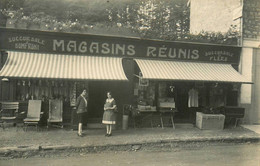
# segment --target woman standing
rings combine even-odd
[[[116,124],[116,117],[115,113],[116,107],[116,103],[114,99],[113,97],[112,99],[112,95],[111,92],[107,92],[107,97],[106,101],[104,105],[104,111],[102,123],[105,124],[106,124],[106,130],[107,132],[105,136],[109,136],[108,137],[112,135],[112,125]]]
[[[82,133],[83,116],[84,114],[84,113],[88,112],[87,111],[87,98],[86,100],[87,93],[86,89],[84,89],[79,97],[78,97],[76,102],[77,112],[79,124],[78,125],[78,136],[82,137],[83,136]]]

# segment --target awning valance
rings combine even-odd
[[[15,52],[9,51],[7,60],[5,64],[0,72],[0,76],[10,78],[36,78],[59,79],[63,79],[86,80],[127,80],[123,69],[122,62],[122,58],[112,57],[79,56],[73,55],[51,54],[30,53],[24,52]]]
[[[223,82],[252,83],[242,75],[235,70],[230,64],[221,64],[190,62],[165,61],[151,60],[135,59],[142,73],[144,79],[157,80],[174,80],[197,81],[204,81],[219,82]]]

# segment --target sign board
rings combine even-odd
[[[231,46],[215,45],[192,43],[177,42],[156,40],[148,40],[137,38],[132,38],[109,36],[105,36],[85,34],[76,34],[70,33],[52,32],[29,30],[12,29],[0,28],[0,49],[5,50],[20,51],[42,53],[63,54],[78,55],[99,56],[143,58],[180,61],[190,61],[220,63],[238,64],[239,62],[241,47]]]
[[[143,73],[139,72],[139,78],[138,76],[139,80],[139,86],[148,86],[149,84],[149,80],[145,79],[143,79],[142,74]]]

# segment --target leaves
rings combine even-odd
[[[62,1],[58,0],[23,0],[16,4],[14,0],[8,1],[4,0],[0,0],[1,8],[2,6],[1,13],[10,18],[13,17],[17,19],[24,18],[20,21],[26,21],[30,23],[42,24],[45,26],[45,30],[67,32],[92,33],[107,35],[137,36],[142,38],[153,39],[168,40],[193,41],[226,44],[232,44],[236,45],[239,34],[236,30],[238,28],[232,25],[227,33],[211,32],[205,32],[203,31],[197,35],[189,34],[190,10],[187,4],[188,0],[166,0],[162,1],[156,0],[106,0],[108,1],[100,0],[73,0],[66,0]]]

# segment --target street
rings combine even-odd
[[[89,153],[77,152],[73,153],[67,152],[60,153],[60,152],[50,154],[52,155],[38,156],[30,158],[6,159],[0,161],[0,166],[27,166],[31,165],[38,166],[63,166],[70,165],[68,166],[87,165],[95,166],[106,165],[111,165],[115,166],[120,165],[126,165],[145,166],[143,165],[155,166],[159,165],[174,166],[213,166],[260,166],[260,143],[243,143],[238,144],[232,143],[194,143],[194,144],[178,146],[166,146],[160,147],[159,145],[155,147],[145,148],[140,147],[138,150],[120,151],[108,151],[93,153]]]

